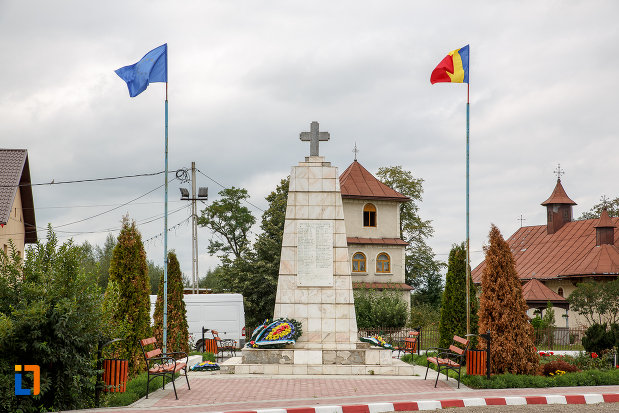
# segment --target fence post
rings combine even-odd
[[[417,352],[418,356],[420,356],[420,352],[422,343],[422,327],[421,325],[417,327],[418,333],[419,331],[419,336],[417,348]]]

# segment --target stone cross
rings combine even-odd
[[[319,141],[328,141],[330,138],[330,134],[327,132],[319,132],[319,125],[317,121],[311,122],[310,132],[300,132],[300,141],[310,141],[310,156],[319,156]]]

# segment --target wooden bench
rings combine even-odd
[[[188,369],[188,355],[184,352],[176,352],[164,353],[157,346],[156,339],[153,337],[145,339],[139,340],[140,345],[146,362],[147,376],[146,399],[148,395],[149,384],[152,379],[149,377],[153,376],[153,379],[157,377],[162,377],[163,383],[161,388],[165,389],[165,384],[166,376],[170,378],[173,386],[176,399],[178,399],[174,379],[174,375],[184,369],[184,374],[186,378],[189,391],[190,389],[187,375]],[[176,358],[178,356],[184,357],[186,360],[182,362]],[[153,345],[153,350],[147,351],[146,347]]]
[[[394,347],[394,351],[398,351],[398,359],[402,353],[407,354],[412,354],[418,352],[418,341],[420,333],[419,331],[410,331],[404,341],[404,346],[400,346]]]
[[[220,354],[223,361],[223,352],[225,351],[229,352],[230,357],[236,356],[237,344],[236,340],[230,339],[221,339],[217,330],[211,330],[213,337],[217,344],[217,351],[216,356]]]
[[[458,389],[460,384],[460,378],[461,368],[465,361],[466,353],[469,346],[469,340],[467,340],[458,336],[454,336],[452,345],[448,349],[440,348],[430,348],[426,350],[427,364],[426,374],[424,380],[427,379],[428,370],[431,363],[437,365],[437,377],[435,383],[435,388],[437,385],[439,376],[442,370],[448,379],[449,370],[458,371]],[[438,353],[436,357],[432,356],[427,358],[428,352],[432,352],[437,351]],[[457,344],[461,346],[459,348]]]

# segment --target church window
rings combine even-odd
[[[564,208],[563,211],[563,220],[564,222],[568,222],[570,221],[569,216],[569,210],[566,208]]]
[[[363,226],[366,227],[376,227],[376,208],[373,204],[369,203],[364,206],[363,215]]]
[[[564,295],[563,288],[559,287],[558,290],[557,294],[558,292],[558,296],[559,294],[562,298]]]
[[[389,273],[390,271],[390,258],[388,254],[384,253],[380,253],[377,257],[376,262],[376,272],[379,273]]]
[[[355,272],[366,272],[366,257],[363,253],[359,252],[358,252],[353,255],[352,264],[352,271]]]

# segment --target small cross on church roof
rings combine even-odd
[[[319,132],[319,123],[315,121],[311,122],[310,132],[300,132],[300,141],[310,141],[310,156],[319,156],[319,141],[328,141],[330,138],[330,134],[327,132]]]

